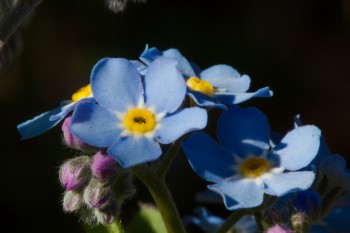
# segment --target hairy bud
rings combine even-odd
[[[275,225],[271,227],[266,230],[266,233],[293,233],[293,231],[286,227],[278,224]]]
[[[81,194],[73,191],[66,191],[64,194],[63,201],[63,205],[64,211],[70,213],[76,211],[81,207],[82,201],[83,200]]]
[[[106,3],[109,9],[115,13],[118,13],[124,10],[125,10],[126,6],[129,1],[130,0],[106,0]],[[133,0],[133,2],[145,3],[147,1],[145,0]]]
[[[59,172],[59,176],[61,184],[68,190],[70,191],[79,189],[83,187],[88,183],[91,178],[90,162],[91,158],[88,156],[81,156],[69,160],[64,163],[60,168]]]
[[[73,149],[82,150],[89,150],[93,147],[89,145],[80,140],[79,138],[72,134],[70,130],[69,131],[69,127],[71,123],[71,118],[73,117],[66,117],[62,125],[61,129],[63,133],[63,140],[66,146]]]
[[[104,184],[100,182],[96,179],[92,179],[89,184],[84,190],[84,192],[83,197],[85,202],[89,207],[94,208],[103,208],[107,206],[110,202],[110,200],[114,198],[114,194],[110,186],[104,186]]]

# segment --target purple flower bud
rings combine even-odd
[[[78,193],[73,191],[66,191],[63,198],[63,205],[64,211],[70,213],[75,211],[79,209],[82,203],[82,199],[83,201],[81,194]]]
[[[73,117],[67,117],[64,121],[62,125],[63,139],[67,147],[74,149],[82,150],[83,149],[90,149],[91,147],[91,146],[85,143],[79,139],[79,138],[72,134],[70,130],[69,131],[69,127],[71,123],[71,118]]]
[[[60,167],[59,174],[60,181],[63,186],[69,191],[74,190],[81,188],[87,184],[91,178],[90,162],[91,158],[88,156],[79,156],[81,157],[74,158],[67,161]]]
[[[113,157],[102,151],[98,151],[93,157],[92,165],[91,166],[92,174],[98,179],[102,182],[108,182],[110,181],[116,176],[117,172],[116,161]]]
[[[296,213],[301,212],[307,215],[308,216],[313,216],[317,215],[320,209],[320,206],[321,202],[320,197],[318,193],[313,191],[299,191],[293,199],[292,202],[293,211]]]
[[[89,184],[84,190],[84,192],[83,197],[85,202],[89,207],[94,208],[105,208],[110,202],[110,200],[114,198],[113,193],[110,186],[105,186],[100,182],[96,179],[92,179]]]
[[[288,228],[284,226],[282,226],[278,224],[275,225],[271,227],[266,230],[266,233],[293,233],[293,231]]]

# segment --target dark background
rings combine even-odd
[[[314,124],[321,128],[324,136],[332,152],[349,157],[350,103],[350,74],[350,2],[346,0],[270,0],[264,1],[242,0],[218,1],[171,1],[149,0],[147,4],[129,4],[126,11],[117,15],[107,10],[102,1],[68,0],[43,2],[20,30],[24,41],[23,51],[17,58],[9,74],[0,78],[1,128],[1,159],[0,180],[1,184],[0,209],[0,232],[83,232],[76,216],[63,213],[60,201],[63,190],[60,186],[57,173],[59,164],[77,153],[65,148],[61,142],[59,127],[31,140],[20,141],[15,125],[57,106],[61,100],[70,99],[72,93],[89,82],[90,71],[95,63],[103,57],[122,57],[136,60],[147,43],[162,50],[174,47],[179,49],[183,55],[203,68],[222,63],[230,65],[252,78],[251,92],[268,85],[274,92],[274,97],[269,99],[253,99],[241,106],[257,106],[267,114],[272,128],[284,134],[293,127],[293,116],[300,113],[305,124]],[[179,155],[168,177],[169,184],[182,215],[190,213],[197,204],[192,197],[196,192],[205,188],[205,183],[190,170],[183,155]],[[149,200],[149,196],[138,183],[140,193],[135,199]],[[124,211],[128,217],[137,208],[135,204],[127,204]]]

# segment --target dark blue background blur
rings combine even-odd
[[[16,128],[17,124],[59,105],[61,100],[70,99],[72,93],[89,82],[90,71],[95,63],[103,57],[123,57],[136,60],[147,43],[162,50],[173,47],[178,48],[182,54],[202,68],[221,63],[230,65],[252,78],[252,91],[264,86],[270,86],[275,96],[270,99],[253,99],[242,106],[257,106],[266,113],[273,129],[285,133],[293,127],[293,116],[300,113],[304,123],[316,125],[321,128],[324,136],[333,153],[349,156],[350,104],[350,2],[346,0],[303,0],[287,1],[276,0],[258,1],[248,0],[206,1],[194,0],[171,1],[149,0],[147,4],[129,5],[125,12],[116,15],[107,10],[102,1],[63,0],[59,1],[43,1],[29,21],[21,29],[24,41],[23,52],[16,60],[10,73],[0,79],[1,127],[1,158],[0,181],[1,188],[0,205],[0,232],[83,232],[77,217],[63,213],[60,202],[62,190],[58,181],[57,171],[61,162],[77,153],[65,148],[61,142],[59,126],[39,137],[20,142]],[[191,171],[182,154],[176,161],[168,177],[169,184],[182,215],[190,212],[196,205],[193,196],[196,192],[205,188],[205,184]],[[126,204],[124,222],[137,208],[136,204]],[[149,200],[149,196],[137,182],[140,192],[134,199]],[[210,129],[214,130],[215,124],[211,122]]]

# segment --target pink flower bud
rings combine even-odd
[[[74,149],[82,150],[85,149],[91,149],[91,146],[85,143],[78,138],[74,135],[73,135],[69,129],[69,127],[71,123],[71,118],[73,117],[67,117],[64,121],[61,128],[63,133],[63,140],[67,147]]]
[[[276,224],[276,225],[273,226],[268,229],[267,229],[266,233],[293,233],[293,231],[288,228],[287,227]]]
[[[76,158],[67,161],[62,165],[59,172],[59,176],[61,184],[68,190],[70,191],[72,190],[76,190],[84,186],[88,183],[91,178],[90,162],[91,158],[88,156],[81,156]]]
[[[75,211],[79,209],[82,203],[82,197],[80,194],[73,191],[66,191],[63,198],[63,205],[64,211],[70,213]]]
[[[92,173],[96,178],[102,182],[108,182],[110,181],[116,176],[117,172],[116,161],[113,157],[102,151],[98,151],[93,157],[93,159],[91,167]]]

